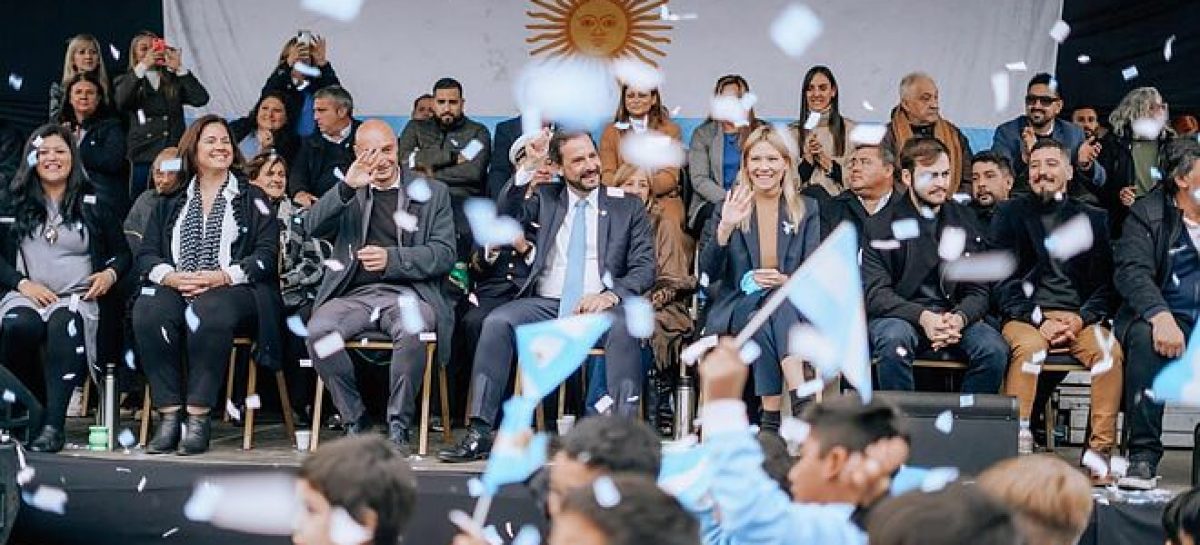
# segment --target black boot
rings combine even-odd
[[[29,449],[35,452],[42,452],[55,453],[61,451],[65,442],[65,435],[61,428],[49,425],[45,425],[42,429],[40,433],[30,444]]]
[[[175,451],[180,441],[181,432],[182,414],[183,408],[172,412],[166,412],[160,413],[160,419],[159,426],[154,438],[149,442],[146,448],[146,452],[150,454],[161,454]]]
[[[196,415],[188,414],[186,420],[187,434],[179,441],[178,455],[185,456],[200,454],[208,451],[211,434],[211,420],[209,414]]]
[[[811,396],[801,397],[797,395],[795,390],[787,391],[790,402],[791,416],[795,418],[800,418],[808,406],[814,401],[815,396]]]
[[[674,433],[674,405],[672,398],[677,380],[678,372],[674,369],[669,368],[659,373],[655,384],[657,401],[655,405],[651,407],[651,412],[657,413],[658,423],[657,429],[663,437],[672,437]]]
[[[646,382],[643,388],[644,395],[645,415],[648,426],[655,430],[659,430],[661,425],[659,413],[657,409],[660,402],[658,383],[659,382],[658,369],[651,367],[646,375]]]

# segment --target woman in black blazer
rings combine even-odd
[[[108,312],[113,306],[99,304],[120,277],[128,271],[132,260],[118,221],[104,203],[96,201],[90,190],[71,131],[57,124],[48,124],[36,129],[24,149],[30,152],[14,179],[5,187],[0,201],[0,288],[4,292],[0,302],[0,342],[3,365],[25,375],[38,367],[39,347],[44,347],[46,361],[40,366],[46,390],[46,416],[39,434],[28,446],[34,451],[57,452],[63,448],[66,410],[72,391],[87,377],[88,363],[96,365],[99,343],[112,340],[101,334],[101,321],[117,325],[121,316]]]
[[[230,122],[230,126],[234,139],[244,156],[248,158],[256,156],[263,152],[272,151],[282,157],[288,165],[293,164],[299,144],[299,140],[290,128],[285,96],[280,91],[268,91],[262,95],[248,115]]]
[[[114,83],[114,100],[119,112],[126,116],[128,157],[134,165],[129,194],[139,195],[146,189],[149,176],[149,166],[159,151],[178,142],[185,128],[183,105],[198,107],[208,104],[209,94],[197,78],[182,65],[181,54],[177,48],[169,47],[154,32],[142,31],[133,38],[128,56],[130,63],[128,72],[117,77]]]
[[[58,121],[74,134],[78,145],[82,165],[99,200],[109,206],[122,222],[130,207],[129,184],[129,165],[126,156],[126,140],[119,121],[110,111],[102,83],[91,73],[79,73],[65,83],[65,100]]]
[[[156,435],[147,447],[148,454],[176,451],[181,455],[198,454],[208,450],[211,408],[215,406],[235,333],[253,334],[256,362],[269,368],[279,368],[281,347],[277,261],[280,228],[266,193],[241,178],[242,157],[223,118],[209,114],[195,121],[180,141],[180,186],[160,199],[150,218],[137,259],[138,267],[148,280],[133,307],[134,335],[151,389],[152,400],[162,417]],[[187,437],[181,437],[181,425],[186,417]]]
[[[789,136],[767,124],[752,131],[743,144],[741,167],[731,191],[706,224],[700,256],[701,284],[707,279],[711,300],[704,333],[734,333],[740,331],[763,303],[804,261],[819,245],[820,226],[817,201],[801,194],[794,153],[791,149]],[[762,352],[753,364],[755,393],[763,398],[761,428],[778,430],[784,378],[783,367],[789,367],[790,387],[796,388],[802,374],[790,371],[802,369],[800,362],[787,359],[788,331],[801,319],[794,306],[784,304],[752,338]]]

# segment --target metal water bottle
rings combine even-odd
[[[116,427],[119,421],[119,410],[117,398],[117,386],[116,367],[114,363],[107,363],[105,366],[104,387],[102,413],[103,421],[102,425],[107,429],[107,435],[106,446],[109,451],[114,450],[114,439],[116,435]]]
[[[679,378],[677,386],[674,431],[674,440],[680,440],[692,434],[693,429],[695,398],[695,391],[692,377],[684,370]]]

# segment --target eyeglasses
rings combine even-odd
[[[1026,105],[1032,105],[1036,104],[1042,106],[1049,106],[1055,103],[1058,99],[1057,97],[1036,95],[1025,95],[1025,101]]]

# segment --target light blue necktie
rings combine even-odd
[[[576,203],[573,223],[571,229],[566,258],[566,270],[559,309],[559,318],[572,315],[581,298],[582,294],[585,273],[587,244],[587,212],[588,200],[582,199]]]

